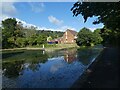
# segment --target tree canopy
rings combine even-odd
[[[72,11],[74,16],[78,16],[80,13],[84,18],[85,22],[87,21],[88,17],[98,16],[97,20],[94,21],[93,24],[97,24],[102,23],[108,28],[114,30],[120,30],[120,24],[119,26],[120,20],[120,2],[76,2],[72,8],[71,7],[71,11]]]
[[[72,13],[73,11],[73,16],[77,16],[81,14],[83,16],[84,20],[85,23],[90,16],[90,18],[96,16],[98,17],[96,18],[98,19],[94,20],[93,24],[97,24],[102,23],[104,24],[105,28],[101,29],[101,33],[103,37],[105,44],[106,42],[108,43],[109,41],[109,45],[110,44],[114,43],[112,42],[113,40],[115,44],[116,42],[116,46],[118,43],[118,47],[120,43],[120,24],[119,26],[120,22],[120,1],[118,2],[76,2],[71,9]],[[110,33],[105,33],[109,31],[110,31]],[[110,37],[109,38],[109,39],[106,38]],[[110,30],[107,30],[108,29]]]
[[[23,47],[36,45],[39,46],[41,45],[42,47],[42,44],[46,44],[47,42],[47,37],[50,36],[54,39],[54,38],[61,37],[63,34],[63,32],[55,31],[38,30],[35,29],[37,28],[33,26],[29,27],[23,27],[23,24],[20,22],[16,21],[16,19],[14,18],[7,18],[9,19],[4,19],[6,20],[2,21],[2,48],[8,48]],[[1,37],[0,39],[1,41]]]
[[[95,30],[95,32],[92,32],[88,29],[84,27],[85,28],[83,28],[78,32],[77,39],[76,41],[77,45],[81,46],[81,45],[85,46],[83,45],[87,46],[90,46],[94,44],[98,44],[101,43],[102,39],[100,35],[98,30]]]

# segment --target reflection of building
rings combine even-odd
[[[77,60],[76,51],[77,50],[71,50],[69,51],[65,51],[64,58],[66,62],[71,63],[76,60]]]

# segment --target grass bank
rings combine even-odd
[[[39,46],[30,46],[22,48],[17,48],[5,49],[1,49],[0,51],[7,51],[20,50],[44,50],[49,52],[52,51],[61,49],[65,49],[69,48],[80,47],[76,45],[78,44],[45,44],[43,49],[43,45]]]

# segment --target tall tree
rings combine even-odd
[[[118,2],[98,2],[100,3],[96,2],[76,2],[71,9],[71,12],[72,10],[74,16],[78,16],[80,13],[84,18],[84,22],[86,22],[88,18],[88,17],[92,17],[97,16],[97,20],[96,20],[92,23],[95,24],[103,23],[107,29],[111,30],[113,32],[110,37],[116,41],[116,44],[120,44],[120,24],[119,26],[120,20],[120,1]],[[101,29],[101,32],[103,33],[105,32],[105,28]]]
[[[71,9],[74,15],[74,16],[78,16],[80,13],[84,18],[85,22],[86,22],[88,17],[98,16],[97,20],[94,21],[93,24],[97,24],[102,23],[108,28],[114,30],[120,30],[120,24],[119,26],[120,20],[120,2],[98,2],[100,3],[96,2],[76,2],[72,8]]]
[[[2,22],[2,47],[4,48],[8,48],[9,44],[11,47],[14,43],[12,42],[14,42],[14,38],[10,38],[14,36],[15,36],[14,31],[16,31],[16,28],[17,22],[15,18],[11,19],[13,18],[9,18],[3,21]],[[8,40],[8,38],[9,38],[9,39]]]
[[[86,28],[82,28],[78,33],[76,43],[78,44],[76,45],[82,46],[80,45],[91,46],[91,42],[92,43],[94,39],[93,34],[90,30]]]

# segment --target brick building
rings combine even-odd
[[[69,29],[67,29],[63,35],[63,36],[50,41],[51,42],[64,43],[64,44],[69,43],[75,43],[76,41],[77,36],[77,32]]]
[[[64,32],[63,37],[61,37],[60,43],[75,43],[76,41],[77,36],[77,32],[69,29],[67,29],[65,33]]]

